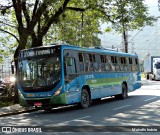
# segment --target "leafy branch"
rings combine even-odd
[[[17,42],[19,42],[19,38],[18,40],[17,36],[10,32],[2,29],[0,27],[0,31],[1,31],[8,34],[12,36],[16,39]]]

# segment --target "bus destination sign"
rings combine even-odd
[[[56,53],[57,49],[53,48],[49,48],[45,49],[39,49],[25,50],[20,53],[20,58],[31,57],[38,56],[47,55],[51,54]]]

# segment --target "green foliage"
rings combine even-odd
[[[113,24],[104,31],[109,32],[113,29],[120,33],[127,30],[131,30],[138,29],[146,25],[151,25],[156,19],[148,14],[148,8],[144,5],[143,0],[86,0],[80,0],[77,4],[77,0],[36,0],[38,1],[28,0],[25,1],[21,0],[6,0],[6,4],[5,2],[2,9],[0,6],[2,20],[0,22],[0,31],[7,34],[0,38],[2,45],[6,48],[5,51],[9,54],[17,49],[19,53],[21,49],[39,46],[43,44],[47,44],[54,43],[59,41],[70,44],[89,47],[90,46],[100,45],[101,42],[97,35],[101,33],[100,28],[100,24],[105,22]],[[22,1],[23,7],[18,3]],[[0,0],[1,4],[2,2],[4,0]],[[16,10],[16,5],[18,7]]]
[[[54,27],[54,31],[53,29],[52,34],[50,32],[50,35],[53,35],[53,38],[49,38],[55,40],[55,42],[60,41],[62,41],[73,45],[88,46],[94,46],[93,41],[93,37],[95,37],[100,33],[99,26],[99,20],[92,15],[91,12],[74,12],[68,11],[62,16],[61,17],[60,22],[56,25],[52,26]],[[100,41],[99,44],[100,46]],[[97,37],[96,39],[98,39]]]
[[[111,32],[111,28],[109,27],[105,29],[105,32]]]
[[[13,55],[17,45],[15,42],[15,41],[11,35],[6,34],[2,33],[5,34],[1,37],[0,38],[1,43],[1,47],[4,49],[0,50],[0,54],[4,56],[5,57],[7,57]],[[1,62],[3,61],[1,60],[0,60]]]
[[[3,57],[1,55],[0,57],[0,63],[4,62],[3,61]]]
[[[138,29],[147,25],[152,25],[155,20],[156,22],[156,18],[152,16],[149,16],[148,9],[149,8],[145,5],[144,4],[144,0],[113,0],[109,2],[107,2],[105,3],[107,11],[107,13],[109,13],[110,17],[110,18],[112,21],[112,28],[120,33],[121,33],[124,31],[130,31]],[[109,12],[110,11],[110,14]]]
[[[69,4],[68,7],[75,7],[76,5],[77,9],[75,10],[67,10],[64,14],[60,16],[58,24],[53,24],[51,29],[48,32],[44,39],[45,43],[50,42],[52,43],[60,41],[64,43],[68,43],[74,45],[85,46],[90,47],[88,46],[93,46],[96,44],[94,43],[101,45],[99,37],[98,39],[98,34],[101,33],[100,28],[100,21],[101,17],[99,17],[100,12],[98,13],[94,10],[89,9],[84,11],[81,11],[81,9],[84,9],[89,6],[87,2],[85,3],[81,1],[77,4],[77,2],[75,1],[71,1],[73,2]],[[94,40],[96,39],[97,41]]]
[[[1,100],[0,103],[0,109],[2,107],[6,107],[12,105],[16,104],[15,103],[10,101],[5,101],[5,103],[3,99],[3,103]]]

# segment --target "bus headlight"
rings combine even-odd
[[[14,83],[16,80],[16,78],[12,76],[11,78],[10,76],[10,82]]]
[[[19,91],[21,90],[18,90],[18,93],[19,97],[24,98],[23,94]]]
[[[62,89],[62,85],[61,88],[60,86],[58,90],[57,88],[57,90],[54,94],[54,96],[59,95]]]

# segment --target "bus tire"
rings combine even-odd
[[[127,86],[124,84],[122,84],[122,94],[120,94],[120,98],[122,99],[126,99],[128,97],[128,93]]]
[[[51,112],[52,110],[52,106],[48,106],[48,107],[43,108],[45,112]]]
[[[87,90],[86,89],[82,89],[81,98],[80,107],[84,109],[89,107],[91,105],[91,101],[90,96]]]
[[[147,80],[149,80],[149,74],[147,74],[146,77]]]
[[[51,112],[52,110],[52,108],[48,108],[43,110],[46,112]]]
[[[157,81],[157,78],[155,74],[154,75],[154,79],[153,80]]]
[[[126,99],[128,97],[128,93],[127,86],[124,84],[122,84],[122,94],[115,95],[115,98],[118,99]]]

